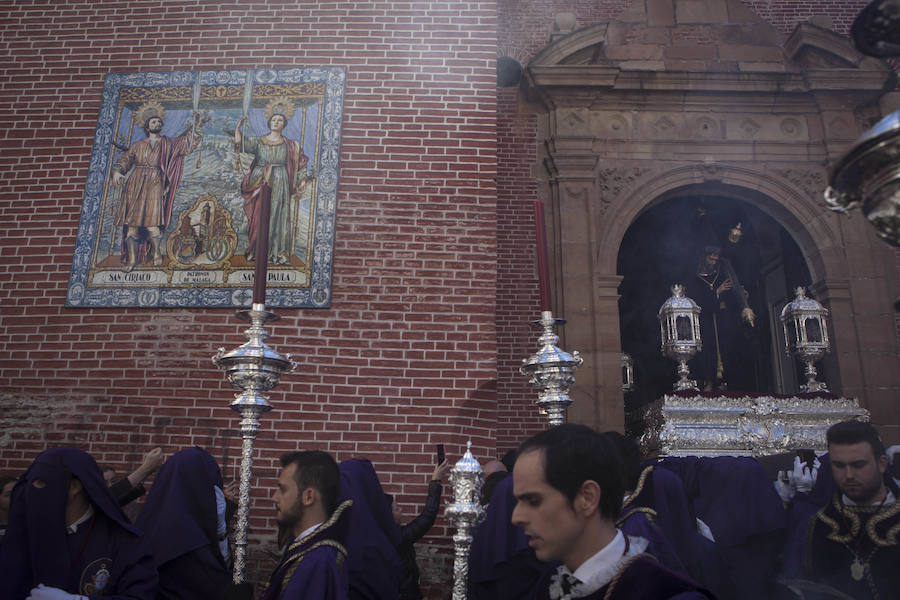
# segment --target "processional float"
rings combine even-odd
[[[816,380],[814,362],[822,358],[830,349],[826,318],[828,311],[815,300],[806,296],[804,287],[797,287],[793,301],[786,304],[781,314],[786,353],[796,357],[805,365],[806,383],[800,386],[800,395],[755,394],[739,392],[700,392],[690,374],[688,361],[702,349],[702,336],[712,334],[701,330],[699,316],[702,309],[691,299],[685,296],[683,285],[674,285],[672,295],[661,307],[658,313],[662,353],[678,363],[678,379],[672,392],[640,410],[641,432],[636,435],[645,454],[657,449],[661,454],[708,456],[731,455],[766,456],[801,449],[826,450],[826,430],[836,422],[851,419],[868,419],[867,411],[859,407],[856,399],[840,397],[829,392],[825,383]]]

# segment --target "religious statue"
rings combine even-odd
[[[723,388],[729,380],[737,378],[735,371],[748,367],[738,356],[742,345],[741,336],[742,321],[752,327],[755,323],[755,315],[748,303],[748,292],[741,286],[736,272],[728,259],[721,256],[721,248],[717,246],[706,246],[695,274],[686,282],[686,295],[694,300],[700,307],[700,331],[703,347],[691,364],[691,371],[701,382],[703,391]]]

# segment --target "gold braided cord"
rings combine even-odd
[[[651,474],[654,468],[652,465],[646,467],[642,472],[639,477],[637,484],[628,501],[629,502],[638,496],[642,491],[645,485],[648,478]]]
[[[306,550],[294,557],[288,560],[288,567],[282,580],[282,587],[280,595],[283,595],[285,587],[285,582],[289,582],[307,554],[320,547],[332,547],[336,549],[338,558],[337,561],[339,567],[343,563],[343,558],[347,553],[346,547],[333,540],[326,539],[316,543]]]
[[[630,510],[615,521],[616,527],[620,527],[628,518],[637,513],[642,513],[646,514],[649,521],[653,523],[655,518],[658,516],[656,510],[646,507],[636,507]]]
[[[895,502],[894,504],[877,511],[875,515],[870,518],[866,526],[866,531],[875,545],[883,547],[897,545],[897,535],[900,530],[900,523],[898,523],[888,529],[884,537],[880,537],[875,529],[877,525],[886,520],[896,516],[900,511],[900,503]],[[863,509],[869,507],[859,507]]]
[[[347,552],[346,548],[338,542],[326,539],[315,544],[308,549],[297,555],[288,559],[284,564],[290,565],[289,569],[282,580],[282,588],[279,593],[279,595],[283,594],[284,588],[284,582],[290,580],[300,562],[307,553],[318,547],[325,545],[333,547],[338,551],[338,566],[340,567],[343,563],[343,559]],[[285,553],[288,554],[293,549],[309,540],[312,536],[333,525],[344,511],[348,509],[354,503],[350,498],[341,503],[335,510],[329,519],[314,531],[303,538],[291,543]],[[270,582],[264,587],[263,594],[264,595],[269,586]]]
[[[615,587],[621,577],[630,565],[632,563],[636,560],[642,558],[649,558],[656,562],[657,562],[657,558],[648,553],[640,553],[625,560],[621,565],[618,571],[609,584],[607,591],[604,595],[604,600],[608,600],[610,598]]]

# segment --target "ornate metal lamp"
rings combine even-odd
[[[816,380],[817,372],[813,363],[821,358],[830,350],[830,346],[825,318],[828,314],[828,310],[815,300],[805,296],[805,288],[797,287],[795,291],[797,297],[783,308],[781,315],[785,338],[786,352],[794,355],[804,362],[807,383],[801,386],[802,392],[828,392],[826,384]]]
[[[627,353],[621,353],[622,367],[622,388],[623,392],[629,392],[634,390],[634,381],[633,358]]]
[[[689,378],[690,372],[686,362],[702,349],[699,321],[700,307],[691,299],[684,295],[684,286],[677,284],[672,287],[673,296],[664,302],[658,313],[661,335],[661,350],[663,354],[677,362],[679,379],[676,383],[674,389],[678,391],[687,390],[698,390],[696,381]]]
[[[550,427],[564,423],[566,411],[572,400],[568,395],[569,389],[575,380],[574,370],[583,364],[583,359],[576,350],[571,355],[556,345],[559,339],[554,332],[555,326],[564,324],[566,320],[553,318],[552,311],[546,310],[541,312],[541,320],[533,323],[543,329],[538,341],[541,346],[539,350],[529,358],[523,360],[523,366],[519,369],[522,374],[529,377],[529,382],[539,390],[537,405],[542,414],[547,414]]]
[[[226,372],[226,376],[233,388],[241,390],[229,406],[241,416],[240,427],[242,438],[239,497],[235,538],[233,582],[240,583],[244,581],[249,510],[249,500],[254,441],[259,430],[259,417],[271,409],[266,393],[278,384],[281,374],[295,370],[297,363],[291,360],[289,355],[283,356],[265,344],[268,334],[264,327],[265,322],[277,320],[278,316],[266,310],[264,303],[253,302],[251,309],[237,312],[237,317],[250,322],[250,326],[244,333],[248,341],[227,353],[222,347],[212,359],[213,364]]]
[[[451,469],[450,476],[454,494],[454,502],[446,509],[445,514],[454,521],[458,531],[453,537],[455,553],[454,564],[454,575],[453,600],[466,600],[468,583],[468,563],[473,528],[484,519],[485,514],[480,502],[483,479],[483,469],[471,453],[471,440],[464,455]]]
[[[860,206],[865,217],[877,230],[877,235],[894,246],[900,246],[900,110],[888,115],[863,135],[832,169],[829,184],[824,194],[825,202],[831,210],[843,213]]]
[[[856,18],[851,28],[851,36],[856,47],[863,53],[882,58],[900,56],[900,0],[874,0],[865,7]]]

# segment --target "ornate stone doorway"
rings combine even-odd
[[[629,229],[654,206],[698,194],[746,204],[778,224],[779,240],[790,240],[802,255],[813,295],[832,312],[834,353],[826,358],[824,370],[834,391],[858,398],[877,424],[900,424],[900,358],[892,305],[900,290],[896,255],[868,229],[863,219],[842,219],[827,211],[822,200],[828,166],[867,128],[881,116],[878,102],[892,76],[886,65],[858,54],[843,36],[811,24],[803,24],[785,41],[738,0],[717,0],[707,3],[673,0],[661,3],[636,2],[614,22],[594,24],[558,37],[532,59],[525,71],[523,89],[537,116],[539,161],[534,170],[544,185],[554,278],[553,305],[568,322],[562,333],[563,348],[581,351],[586,363],[578,372],[569,419],[602,428],[623,427],[624,401],[621,385],[620,284],[624,283],[617,264]],[[771,376],[771,386],[789,387],[789,376]]]

